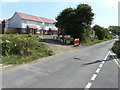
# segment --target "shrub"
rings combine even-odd
[[[43,45],[41,45],[39,41],[39,37],[38,36],[34,36],[28,37],[28,35],[3,35],[2,40],[1,39],[0,44],[2,44],[2,55],[4,56],[1,61],[3,62],[1,63],[12,64],[19,64],[26,63],[30,62],[39,58],[53,55],[53,51],[49,50]]]
[[[2,54],[3,56],[7,56],[15,54],[18,55],[31,54],[30,48],[34,43],[35,42],[39,40],[35,37],[28,37],[24,35],[25,36],[16,36],[10,35],[8,38],[8,35],[3,35],[2,40],[1,44],[2,42]]]
[[[120,57],[120,41],[116,41],[113,46],[112,49],[112,51],[116,54],[117,54],[118,57]]]

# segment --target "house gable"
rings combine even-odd
[[[21,28],[21,19],[17,13],[15,13],[12,18],[8,19],[7,23],[9,23],[9,26],[7,27],[12,28]]]

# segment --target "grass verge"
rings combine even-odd
[[[96,38],[89,38],[91,39],[86,39],[88,40],[84,43],[81,43],[82,46],[88,46],[92,45],[106,41],[111,40],[113,39],[109,39],[99,40]]]
[[[43,40],[38,37],[34,36],[28,37],[28,35],[16,35],[10,34],[8,35],[3,35],[2,37],[2,41],[1,39],[0,44],[2,47],[2,52],[3,58],[2,56],[1,62],[4,64],[19,64],[26,63],[30,62],[39,58],[50,56],[53,54],[53,51],[49,50],[43,45],[42,46],[40,42],[43,41]]]
[[[40,45],[35,45],[30,49],[32,50],[31,54],[27,55],[21,55],[23,56],[17,55],[10,55],[6,57],[3,57],[2,59],[2,63],[7,64],[17,64],[28,63],[40,58],[50,56],[54,53],[50,50],[46,50],[48,49],[44,47],[46,46]]]

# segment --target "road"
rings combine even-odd
[[[36,62],[29,64],[17,66],[16,68],[9,69],[2,72],[2,87],[5,88],[86,88],[118,88],[118,67],[113,58],[108,52],[109,52],[115,40],[111,40],[87,47],[82,48],[78,48],[78,50],[74,52],[67,53],[55,56],[52,56],[44,60],[40,60]]]

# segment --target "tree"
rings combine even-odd
[[[99,40],[103,40],[104,39],[104,35],[103,28],[102,27],[98,25],[94,25],[93,28],[94,32],[95,30],[95,35],[97,36]]]
[[[99,40],[102,40],[106,38],[109,39],[111,36],[108,29],[100,26],[99,25],[95,25],[94,24],[93,29],[95,32],[95,33]]]
[[[108,39],[112,37],[108,29],[106,28],[103,29],[103,30],[105,34],[105,38]]]
[[[84,42],[85,35],[86,31],[85,33],[86,28],[89,28],[91,24],[93,19],[94,13],[92,13],[92,11],[91,7],[87,4],[80,4],[76,7],[78,8],[72,9],[74,8],[67,8],[65,9],[61,12],[60,13],[57,17],[56,19],[57,21],[56,26],[62,29],[64,29],[65,34],[70,35],[71,37],[75,39],[76,38],[80,38],[82,42],[83,40]]]
[[[109,26],[108,30],[109,28],[109,32],[110,31],[115,35],[120,35],[120,26]]]

